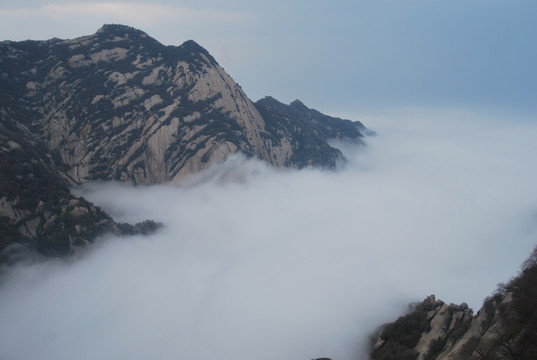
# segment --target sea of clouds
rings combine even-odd
[[[455,111],[426,111],[410,110],[362,119],[378,135],[365,138],[366,146],[338,143],[349,161],[335,171],[273,169],[259,161],[236,156],[178,185],[131,187],[115,183],[90,184],[75,190],[107,211],[119,222],[136,222],[151,218],[165,225],[154,235],[117,238],[105,235],[88,251],[76,259],[42,261],[9,268],[0,282],[0,359],[75,359],[304,360],[324,356],[339,360],[366,358],[369,334],[384,322],[392,321],[405,311],[408,304],[433,294],[448,303],[468,303],[476,312],[498,282],[509,280],[537,242],[537,125],[532,121],[496,119]]]

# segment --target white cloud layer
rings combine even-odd
[[[52,261],[11,269],[0,289],[0,358],[19,359],[284,359],[293,360],[327,356],[340,360],[359,358],[364,351],[365,337],[379,324],[396,318],[409,301],[417,301],[432,293],[447,302],[467,302],[476,310],[497,284],[514,274],[537,240],[537,208],[536,124],[529,122],[497,122],[457,112],[437,113],[414,112],[404,115],[370,118],[364,121],[380,135],[366,139],[369,146],[357,148],[342,144],[350,162],[338,172],[274,170],[259,162],[235,158],[193,179],[190,184],[181,187],[161,186],[131,188],[115,184],[93,184],[83,189],[87,197],[114,215],[117,220],[133,222],[151,218],[164,223],[165,228],[150,237],[104,238],[87,255],[73,262]]]

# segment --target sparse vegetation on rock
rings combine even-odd
[[[447,359],[478,360],[531,360],[537,357],[537,246],[530,256],[523,264],[519,274],[506,284],[500,284],[495,293],[486,299],[478,313],[474,316],[466,304],[456,305],[447,305],[431,296],[416,306],[406,315],[401,317],[393,323],[384,325],[377,336],[371,355],[371,359],[407,359],[442,360]]]
[[[153,222],[133,226],[116,224],[108,215],[84,199],[76,199],[70,194],[69,187],[87,182],[112,180],[142,185],[178,181],[185,176],[202,170],[236,152],[262,159],[275,166],[303,167],[314,166],[332,167],[342,154],[327,144],[327,139],[340,137],[361,138],[362,124],[326,116],[297,102],[287,106],[279,103],[278,108],[266,107],[260,102],[257,108],[205,48],[190,40],[179,46],[165,46],[141,31],[125,25],[105,25],[94,34],[70,40],[53,39],[45,41],[0,42],[0,127],[2,137],[0,186],[0,251],[13,243],[30,244],[44,255],[63,255],[88,244],[99,234],[106,231],[117,233],[145,233],[157,227]]]

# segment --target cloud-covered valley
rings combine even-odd
[[[136,222],[151,218],[165,225],[154,235],[123,238],[103,236],[93,247],[78,258],[21,265],[5,270],[0,288],[0,358],[19,359],[271,359],[295,360],[326,356],[339,360],[363,358],[368,335],[380,324],[393,320],[411,303],[432,294],[449,303],[467,302],[476,312],[485,296],[514,275],[537,241],[537,141],[537,127],[533,121],[493,119],[455,111],[437,112],[416,110],[360,119],[378,135],[366,138],[366,146],[338,143],[349,161],[336,171],[271,169],[261,162],[237,156],[177,186],[129,187],[115,183],[91,184],[75,190],[107,211],[119,222]]]

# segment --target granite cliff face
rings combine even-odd
[[[95,181],[112,180],[143,185],[180,181],[187,175],[198,172],[236,152],[261,159],[275,166],[300,167],[309,166],[334,167],[337,161],[343,159],[341,153],[327,144],[328,138],[360,139],[363,124],[329,117],[296,102],[288,106],[267,98],[254,104],[208,52],[193,41],[188,41],[179,46],[164,46],[141,31],[122,25],[105,25],[92,35],[70,40],[51,39],[46,41],[0,42],[0,117],[2,169],[2,186],[0,190],[1,250],[13,242],[31,243],[42,252],[63,254],[82,244],[91,242],[95,235],[104,231],[122,232],[108,216],[82,199],[76,199],[69,192],[69,186]],[[133,232],[124,225],[124,232]],[[68,222],[63,214],[70,214]]]
[[[156,230],[160,225],[149,220],[135,225],[117,223],[103,211],[82,197],[77,197],[71,194],[68,181],[61,177],[47,151],[47,145],[43,142],[32,140],[0,127],[0,250],[8,248],[6,252],[0,254],[0,263],[18,258],[34,251],[47,256],[57,256],[73,253],[86,246],[97,236],[105,232],[110,232],[116,235],[146,233]]]
[[[329,148],[323,139],[302,154],[296,144],[298,131],[292,126],[267,125],[265,120],[243,91],[218,64],[207,51],[191,40],[179,46],[164,46],[141,31],[121,25],[106,25],[95,34],[72,40],[6,42],[0,43],[0,77],[2,78],[0,112],[4,127],[26,133],[46,142],[57,164],[65,169],[65,175],[74,183],[111,179],[139,184],[151,184],[177,180],[185,175],[197,172],[237,151],[265,160],[276,166],[331,166],[340,155],[335,149]],[[362,136],[354,128],[351,137]],[[307,162],[294,160],[298,157],[309,158]]]

